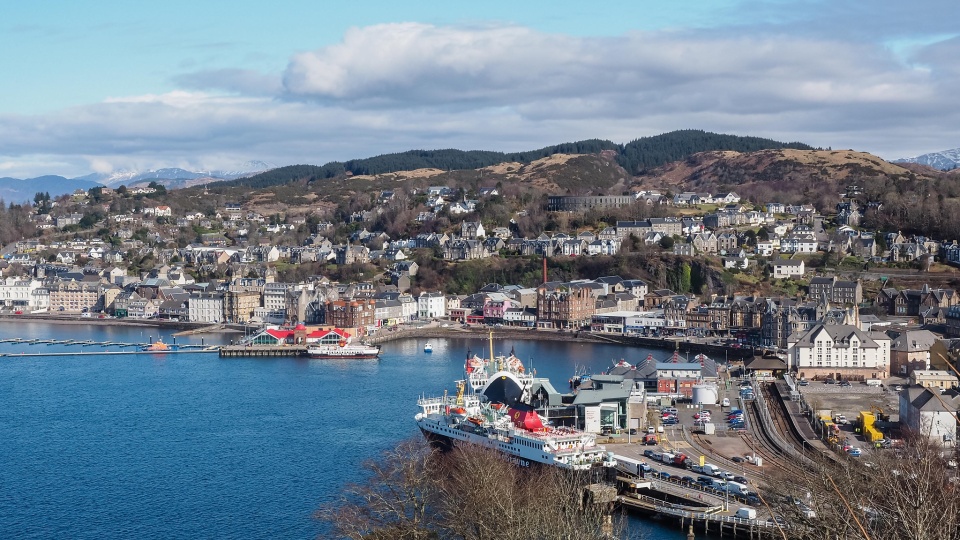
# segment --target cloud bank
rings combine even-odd
[[[468,149],[522,150],[559,142],[596,137],[621,141],[682,128],[697,128],[869,151],[891,158],[960,146],[955,134],[960,115],[954,99],[960,89],[960,39],[948,36],[911,49],[907,55],[880,42],[818,37],[805,34],[671,31],[639,32],[607,39],[541,33],[521,26],[443,27],[417,23],[396,23],[349,29],[338,44],[293,55],[283,73],[265,74],[237,68],[183,74],[174,80],[182,90],[157,95],[123,96],[43,116],[0,115],[0,161],[8,173],[86,172],[92,169],[173,166],[222,169],[254,158],[279,163],[318,163],[416,148],[458,147]],[[60,170],[36,170],[44,161]]]

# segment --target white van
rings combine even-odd
[[[707,474],[714,477],[719,477],[720,473],[720,468],[712,464],[706,463],[702,468],[703,473]]]
[[[738,482],[732,481],[727,481],[726,486],[726,490],[729,494],[744,496],[751,492],[748,487],[744,484]]]
[[[739,518],[746,519],[756,519],[757,513],[756,509],[751,508],[747,507],[741,507],[736,511],[735,516]]]

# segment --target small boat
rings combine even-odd
[[[158,340],[150,344],[140,346],[140,350],[144,352],[169,352],[178,349],[177,345],[173,345],[164,343],[162,339],[158,339]]]
[[[432,345],[429,343],[427,343],[424,347],[424,352],[427,353],[431,353],[433,349],[432,350]]]

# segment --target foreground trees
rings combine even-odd
[[[779,476],[763,496],[764,503],[774,514],[782,516],[790,526],[777,531],[777,536],[786,539],[831,539],[897,540],[960,539],[960,500],[955,462],[941,456],[941,449],[922,436],[908,438],[902,448],[865,453],[859,458],[843,458],[838,461],[818,460],[814,474],[802,478]]]
[[[330,522],[336,536],[350,539],[433,540],[594,540],[605,536],[605,505],[583,503],[583,489],[588,479],[555,468],[521,469],[504,460],[503,456],[495,451],[469,446],[460,446],[447,453],[435,452],[420,438],[404,442],[378,459],[364,464],[371,476],[366,484],[349,486],[338,503],[317,511],[317,518]]]

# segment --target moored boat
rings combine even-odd
[[[550,385],[546,379],[538,379],[528,372],[514,355],[493,358],[491,345],[491,360],[485,360],[469,354],[465,365],[466,378],[457,382],[457,395],[432,398],[422,398],[418,400],[419,411],[414,418],[424,435],[433,444],[446,449],[458,443],[475,444],[500,451],[516,464],[523,466],[538,464],[550,465],[572,470],[587,470],[597,467],[613,467],[616,463],[613,454],[597,443],[595,434],[582,431],[573,427],[551,425],[531,404],[534,383]],[[482,377],[483,387],[477,392],[476,387]]]
[[[307,353],[311,358],[320,359],[374,359],[378,357],[380,351],[379,347],[342,342],[336,345],[324,344],[311,345],[307,347]]]
[[[424,352],[427,353],[431,353],[433,349],[431,344],[429,343],[427,343],[424,347]]]
[[[178,346],[175,344],[169,344],[165,343],[159,338],[155,342],[141,346],[140,350],[144,352],[168,352],[173,351],[178,349]]]

